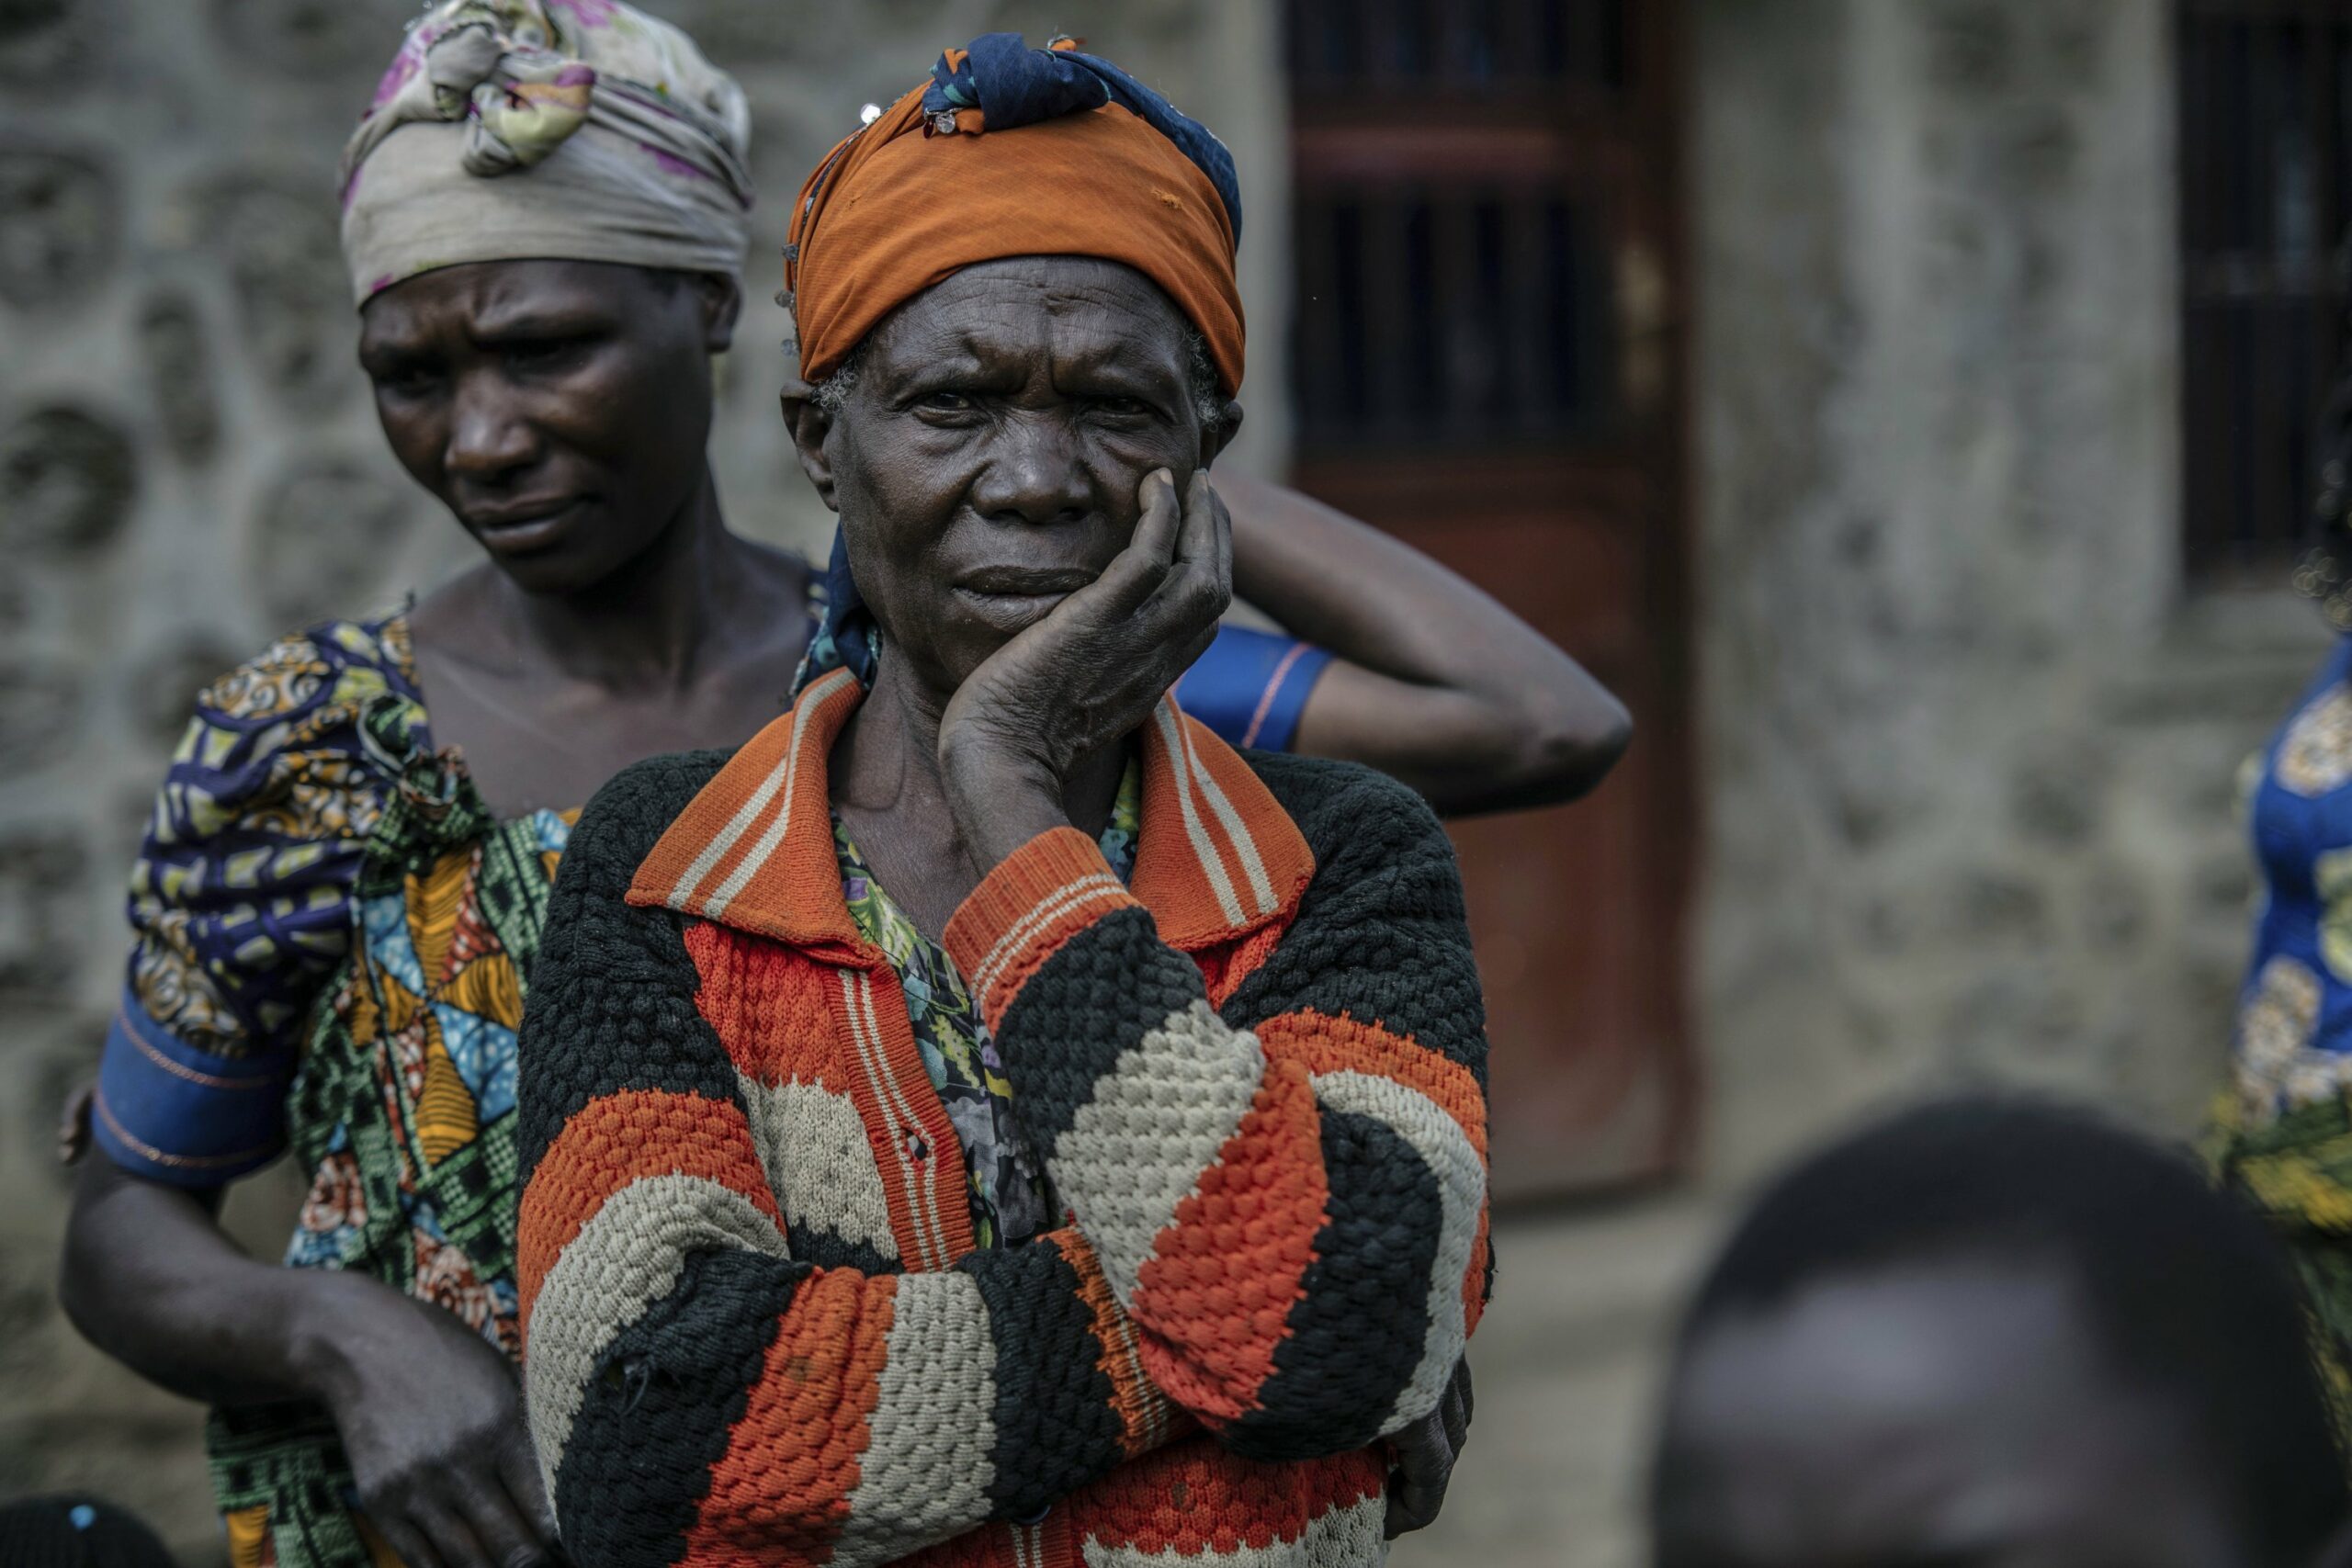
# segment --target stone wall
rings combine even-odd
[[[1955,1080],[2020,1080],[2093,1094],[2171,1128],[2191,1127],[2222,1071],[2251,879],[2233,807],[2234,773],[2289,703],[2325,641],[2315,615],[2284,596],[2218,597],[2180,581],[2169,6],[2146,0],[1698,0],[1694,141],[1702,691],[1709,838],[1698,979],[1714,1096],[1717,1170],[1740,1176],[1872,1099]]]
[[[91,1484],[151,1514],[194,1562],[216,1553],[189,1406],[149,1391],[84,1348],[56,1313],[50,1282],[66,1187],[50,1159],[52,1107],[90,1067],[119,980],[121,881],[151,794],[196,689],[285,627],[326,613],[357,613],[432,583],[468,558],[463,538],[389,459],[352,358],[353,322],[336,252],[332,186],[341,140],[417,0],[0,0],[0,1181],[12,1199],[0,1206],[0,1497],[64,1484]],[[922,76],[939,49],[987,30],[1079,28],[1219,130],[1236,149],[1250,201],[1244,276],[1260,344],[1241,463],[1268,469],[1283,449],[1280,275],[1287,200],[1273,9],[1254,0],[1129,0],[1069,9],[1020,0],[650,0],[742,77],[754,103],[761,208],[739,345],[727,360],[714,457],[731,520],[757,536],[814,547],[828,524],[776,432],[774,398],[788,322],[772,302],[789,190],[868,100],[885,101]],[[273,1253],[283,1235],[291,1179],[241,1189],[236,1219],[253,1246]]]

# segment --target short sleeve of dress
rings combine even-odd
[[[1229,625],[1220,626],[1214,642],[1180,681],[1174,693],[1180,707],[1233,746],[1289,750],[1309,694],[1333,657],[1329,650],[1287,636]]]
[[[284,1097],[298,1060],[301,1025],[350,945],[353,890],[387,785],[385,725],[423,724],[403,649],[404,626],[396,622],[333,624],[282,641],[202,693],[159,792],[130,879],[128,913],[134,937],[123,994],[103,1055],[93,1131],[109,1157],[134,1174],[184,1187],[214,1187],[267,1163],[284,1145]]]

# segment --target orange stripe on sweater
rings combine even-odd
[[[738,1067],[759,1083],[808,1083],[844,1092],[852,1080],[842,1067],[836,1046],[836,1022],[829,999],[838,987],[831,970],[815,963],[796,949],[707,921],[693,921],[685,929],[683,940],[700,978],[695,1001]]]
[[[1286,909],[1271,924],[1255,931],[1238,944],[1210,946],[1194,951],[1191,954],[1202,975],[1211,1005],[1221,1010],[1244,982],[1270,958],[1286,932],[1295,915],[1295,909]]]
[[[943,944],[967,983],[980,990],[983,1008],[991,1006],[989,993],[1001,992],[1008,999],[1019,987],[995,977],[1009,968],[1026,976],[1076,928],[1135,899],[1120,889],[1096,842],[1071,827],[1043,831],[1000,862],[954,912],[943,934]],[[992,1029],[1002,1009],[1000,1003],[989,1017]]]
[[[1446,1111],[1457,1122],[1483,1162],[1487,1156],[1486,1096],[1468,1068],[1379,1025],[1365,1023],[1349,1017],[1304,1010],[1280,1014],[1253,1027],[1269,1060],[1295,1061],[1312,1075],[1347,1070],[1389,1079],[1419,1092]]]
[[[1133,1314],[1139,1327],[1147,1371],[1171,1398],[1212,1424],[1232,1421],[1259,1404],[1259,1392],[1273,1371],[1275,1349],[1287,1336],[1289,1312],[1304,1293],[1304,1275],[1315,1258],[1313,1241],[1328,1220],[1329,1189],[1320,1156],[1319,1122],[1307,1073],[1298,1063],[1271,1063],[1251,1109],[1159,1236],[1138,1276]]]
[[[1329,1512],[1383,1494],[1387,1466],[1382,1445],[1323,1459],[1279,1463],[1249,1460],[1222,1450],[1211,1438],[1200,1438],[1179,1442],[1125,1466],[1071,1497],[1066,1510],[1098,1547],[1148,1555],[1195,1556],[1207,1551],[1227,1553],[1299,1540],[1309,1523]]]
[[[1296,1062],[1311,1074],[1354,1070],[1404,1084],[1431,1100],[1457,1122],[1483,1164],[1489,1159],[1485,1096],[1469,1069],[1382,1027],[1346,1017],[1305,1011],[1277,1015],[1253,1030],[1269,1059]],[[1466,1329],[1474,1330],[1483,1314],[1485,1272],[1489,1253],[1489,1214],[1482,1205],[1476,1237],[1463,1286]]]
[[[1120,1305],[1093,1252],[1078,1232],[1066,1230],[1040,1239],[1055,1244],[1080,1279],[1079,1295],[1091,1313],[1093,1332],[1102,1350],[1096,1364],[1113,1386],[1112,1404],[1121,1418],[1121,1448],[1131,1458],[1150,1449],[1162,1429],[1177,1414],[1145,1373],[1137,1328]]]
[[[674,1174],[706,1178],[739,1193],[784,1229],[741,1109],[730,1102],[662,1090],[621,1090],[592,1101],[570,1117],[525,1187],[519,1217],[517,1267],[525,1325],[548,1269],[611,1196],[640,1179]]]
[[[869,1447],[899,1281],[896,1276],[865,1277],[847,1270],[819,1271],[798,1286],[724,1455],[711,1470],[711,1486],[688,1538],[684,1561],[697,1564],[728,1562],[775,1565],[826,1562],[850,1517],[850,1496],[860,1478],[862,1456]]]
[[[867,1145],[880,1175],[898,1252],[910,1273],[946,1269],[975,1247],[959,1136],[923,1064],[897,976],[888,969],[873,974],[833,972],[837,1014],[853,1075],[849,1092],[866,1131]]]
[[[699,853],[728,827],[735,808],[787,754],[793,726],[789,711],[765,726],[739,750],[716,777],[689,804],[637,868],[628,901],[640,906],[684,902],[698,891],[681,885]],[[740,861],[781,805],[781,792],[742,835],[720,864],[695,880],[713,885]]]
[[[1120,889],[1094,887],[1076,890],[1036,912],[1035,928],[1024,941],[990,969],[979,997],[985,1020],[991,1032],[1001,1031],[1005,1015],[1032,977],[1074,936],[1119,908],[1135,907],[1135,900]]]

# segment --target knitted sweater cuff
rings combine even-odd
[[[1072,936],[1117,908],[1140,906],[1112,871],[1094,840],[1074,828],[1062,827],[1041,833],[999,864],[966,899],[947,925],[944,943],[993,1031],[1026,980]]]

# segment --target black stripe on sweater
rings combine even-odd
[[[1080,1276],[1052,1239],[1042,1239],[1025,1247],[972,1255],[957,1266],[973,1275],[989,1311],[992,1339],[997,1348],[994,1464],[989,1495],[994,1517],[1027,1522],[1054,1502],[1114,1470],[1123,1458],[1113,1382],[1101,1366],[1104,1351],[1080,1292]]]
[[[566,1556],[604,1568],[665,1568],[680,1560],[717,1463],[727,1454],[733,1426],[742,1417],[784,1313],[809,1266],[748,1252],[713,1252],[690,1255],[676,1287],[610,1342],[601,1358],[557,1470],[554,1503],[564,1528]]]
[[[849,1239],[833,1228],[803,1223],[790,1226],[787,1250],[795,1259],[826,1270],[846,1269],[870,1277],[899,1274],[904,1270],[899,1259],[886,1257],[873,1243],[863,1238]]]
[[[1472,956],[1454,852],[1428,805],[1402,784],[1355,764],[1251,752],[1246,758],[1308,840],[1317,868],[1295,919],[1265,963],[1228,998],[1221,1015],[1236,1028],[1252,1028],[1278,1014],[1308,1010],[1380,1025],[1470,1069],[1483,1089],[1487,1056],[1483,998]]]
[[[1050,1161],[1079,1108],[1092,1099],[1096,1084],[1140,1038],[1207,995],[1198,969],[1192,960],[1161,943],[1149,912],[1133,905],[1114,910],[1071,937],[1029,978],[1001,1021],[996,1042],[1020,1109],[1020,1120],[1039,1156]]]
[[[1306,1270],[1304,1294],[1289,1312],[1287,1336],[1275,1348],[1273,1371],[1260,1391],[1260,1405],[1222,1435],[1227,1446],[1246,1457],[1291,1460],[1353,1450],[1373,1442],[1423,1356],[1428,1326],[1427,1304],[1443,1219],[1437,1178],[1417,1152],[1388,1125],[1368,1116],[1326,1109],[1320,1139],[1329,1183],[1329,1219],[1316,1238],[1317,1260]]]
[[[530,998],[518,1042],[518,1158],[526,1179],[568,1121],[592,1100],[623,1089],[664,1090],[741,1105],[735,1074],[723,1045],[694,1004],[698,976],[683,942],[683,917],[665,909],[635,909],[623,901],[639,865],[668,826],[726,761],[727,753],[702,752],[651,760],[626,769],[597,793],[571,835],[550,897],[541,949],[532,970]]]

